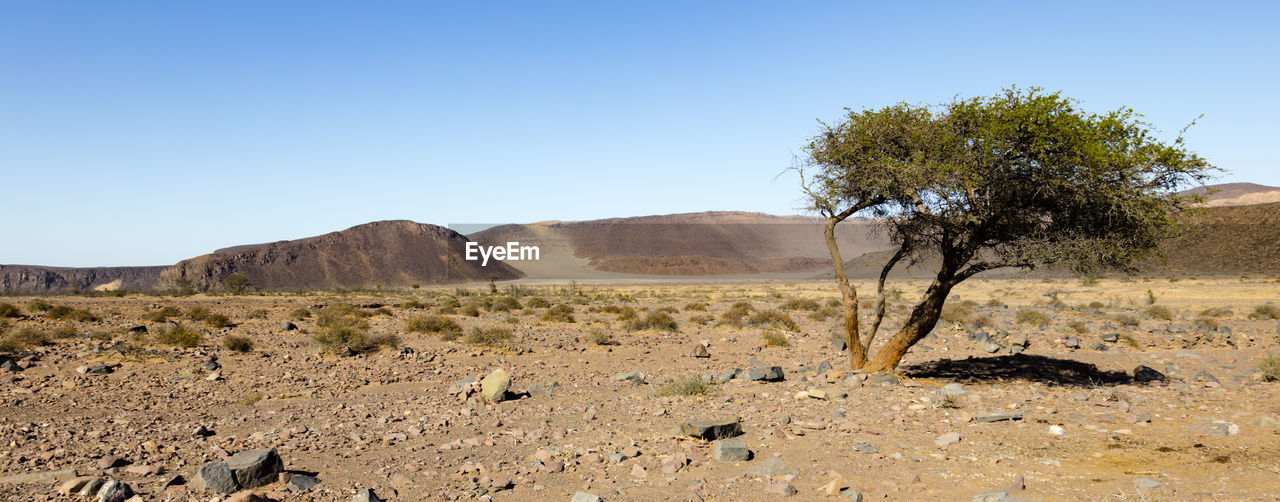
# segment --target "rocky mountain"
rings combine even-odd
[[[0,293],[29,293],[36,294],[77,291],[129,289],[151,289],[166,266],[137,267],[104,267],[82,268],[52,267],[21,265],[0,265]]]
[[[1280,202],[1280,187],[1275,187],[1249,183],[1228,183],[1195,188],[1180,193],[1183,194],[1204,194],[1207,200],[1204,205],[1209,207],[1230,206],[1239,206]]]

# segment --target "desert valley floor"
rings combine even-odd
[[[1280,385],[1259,365],[1280,351],[1280,282],[1271,277],[1226,278],[1040,279],[972,279],[955,289],[936,331],[909,352],[895,377],[847,372],[847,356],[833,346],[832,335],[841,324],[836,289],[831,281],[529,286],[488,285],[338,293],[93,297],[0,297],[4,325],[0,425],[0,500],[69,500],[88,483],[120,481],[142,500],[393,500],[744,500],[1275,500],[1280,494]],[[926,284],[920,281],[898,282],[880,342],[890,337]],[[689,433],[737,435],[719,443]],[[864,300],[874,296],[874,284],[858,283]]]

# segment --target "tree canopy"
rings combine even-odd
[[[1083,113],[1075,100],[1041,90],[1010,88],[994,96],[960,99],[938,106],[899,104],[875,110],[850,111],[837,125],[826,124],[808,143],[797,169],[810,208],[827,218],[828,241],[845,304],[852,367],[864,367],[871,342],[884,315],[883,284],[890,270],[904,260],[941,259],[934,281],[901,330],[880,351],[867,369],[892,370],[909,347],[932,330],[950,288],[973,275],[997,268],[1062,264],[1084,274],[1102,268],[1123,268],[1148,255],[1177,230],[1173,217],[1193,199],[1176,195],[1179,188],[1204,183],[1217,168],[1186,148],[1181,135],[1169,143],[1158,140],[1152,126],[1129,108],[1098,114]],[[856,306],[857,292],[849,285],[834,239],[834,226],[855,214],[876,215],[898,249],[881,272],[876,318],[866,337],[860,337]]]

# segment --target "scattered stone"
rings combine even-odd
[[[697,343],[694,348],[691,354],[693,358],[709,358],[710,356],[707,346],[701,343]]]
[[[1065,429],[1058,425],[1054,425],[1048,427],[1047,431],[1050,435],[1061,436],[1066,434]]]
[[[878,453],[878,449],[869,443],[864,442],[859,444],[854,447],[855,451],[862,454],[874,454]]]
[[[1156,381],[1166,381],[1169,379],[1162,373],[1149,367],[1143,365],[1139,365],[1134,370],[1134,380],[1141,383]]]
[[[190,483],[191,488],[196,491],[212,491],[225,494],[233,493],[237,488],[236,481],[226,461],[212,461],[200,468],[193,476]]]
[[[1074,401],[1087,401],[1091,398],[1087,392],[1079,392],[1072,395],[1071,398]]]
[[[546,398],[554,397],[555,392],[560,388],[560,384],[557,382],[553,382],[549,384],[536,383],[528,387],[527,390],[530,396],[535,397],[548,397]]]
[[[254,491],[243,491],[233,495],[226,500],[226,502],[275,502],[270,498]]]
[[[285,321],[281,323],[280,328],[281,330],[288,331],[296,330],[297,326],[291,322]]]
[[[1108,345],[1100,341],[1096,342],[1092,345],[1092,349],[1099,351],[1108,351]]]
[[[1199,371],[1192,379],[1193,382],[1204,382],[1204,383],[1216,386],[1220,386],[1221,382],[1213,375],[1205,371]]]
[[[750,459],[751,453],[745,443],[744,439],[740,438],[732,438],[716,441],[713,445],[713,458],[718,461],[723,462],[731,462],[744,461]]]
[[[1252,426],[1268,430],[1280,430],[1280,420],[1272,416],[1266,415],[1261,415],[1248,422]]]
[[[105,480],[98,478],[93,478],[83,485],[77,495],[86,498],[92,498],[97,494],[105,483]]]
[[[771,457],[742,472],[746,476],[771,477],[777,477],[791,475],[798,475],[800,471],[779,458]]]
[[[283,464],[275,449],[273,448],[241,451],[230,457],[225,463],[232,472],[236,482],[242,489],[249,489],[264,486],[275,482],[283,470]]]
[[[125,465],[129,463],[123,458],[119,456],[114,455],[100,458],[96,466],[101,470],[104,470]]]
[[[789,483],[782,481],[775,481],[768,484],[765,489],[766,492],[787,497],[797,494],[797,490]]]
[[[841,496],[848,500],[852,502],[863,502],[864,499],[862,491],[860,490],[852,488],[841,493]]]
[[[739,417],[732,420],[712,421],[701,420],[690,422],[682,423],[680,427],[681,433],[708,441],[713,441],[724,438],[729,438],[738,436],[742,434],[741,421]]]
[[[1073,349],[1077,349],[1081,347],[1081,342],[1079,338],[1074,336],[1067,336],[1063,341],[1063,345],[1068,348]]]
[[[985,344],[984,351],[988,353],[997,353],[1000,349],[1000,345],[990,342]]]
[[[1020,347],[1025,348],[1029,346],[1029,339],[1027,335],[1023,333],[1017,333],[1009,336],[1007,340],[1008,345],[1015,347]]]
[[[1017,492],[1025,490],[1025,478],[1023,475],[1019,475],[1012,480],[1009,486],[1004,490],[1007,492]]]
[[[352,497],[352,502],[384,502],[374,492],[371,488],[365,488]]]
[[[957,383],[951,383],[941,387],[939,391],[943,398],[953,396],[958,397],[967,395],[967,392],[961,384]]]
[[[1100,335],[1099,339],[1104,342],[1110,343],[1114,343],[1118,341],[1119,337],[1118,333],[1109,333],[1107,334]]]
[[[636,370],[618,373],[612,376],[611,379],[615,381],[628,381],[639,384],[645,383],[646,376],[644,372]]]
[[[897,376],[889,373],[877,373],[866,376],[866,383],[874,385],[899,385],[900,381]]]
[[[97,497],[97,502],[123,502],[134,495],[131,486],[126,483],[116,480],[110,480],[105,482],[98,492]]]
[[[511,383],[510,378],[504,369],[496,369],[487,376],[480,382],[481,388],[481,396],[492,402],[499,402],[503,401]]]
[[[87,476],[83,477],[77,477],[66,481],[61,484],[58,489],[59,495],[68,496],[78,494],[83,489],[86,484],[95,479],[95,478]]]
[[[1164,485],[1158,481],[1148,478],[1137,478],[1133,480],[1134,487],[1141,490],[1155,489],[1163,487]]]
[[[744,379],[748,381],[760,381],[775,382],[784,380],[784,374],[781,366],[758,366],[747,370]]]
[[[1235,435],[1239,433],[1239,427],[1232,422],[1220,421],[1206,422],[1192,425],[1186,428],[1186,431],[1200,434],[1223,437]]]
[[[576,492],[570,500],[570,502],[601,502],[601,498],[599,496],[586,492],[580,492]]]
[[[293,491],[307,491],[311,489],[319,483],[319,479],[314,476],[303,474],[293,474],[289,479],[287,486],[287,489]]]
[[[843,353],[847,348],[847,340],[844,335],[838,334],[833,334],[831,340],[831,346],[834,351]]]
[[[1011,412],[995,412],[976,415],[975,419],[980,422],[994,422],[1016,420],[1021,420],[1023,415],[1021,411],[1015,411]]]
[[[950,432],[939,435],[934,442],[936,446],[945,447],[960,441],[961,437],[958,432]]]
[[[0,362],[0,369],[12,372],[19,372],[24,370],[17,362],[12,359],[6,359],[2,362]]]
[[[102,364],[90,366],[84,371],[85,374],[96,375],[103,375],[112,373],[114,370],[110,365]]]
[[[64,470],[19,474],[11,475],[0,477],[0,484],[17,484],[40,483],[47,483],[59,481],[67,481],[72,480],[78,477],[78,472],[73,469]]]

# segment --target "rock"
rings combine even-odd
[[[796,494],[797,490],[790,483],[779,481],[771,482],[766,486],[765,491],[768,493],[776,494],[784,497],[788,497]]]
[[[1058,425],[1053,425],[1048,427],[1047,431],[1050,435],[1061,436],[1066,434],[1065,429]]]
[[[510,378],[506,372],[502,369],[496,369],[487,376],[480,382],[481,386],[481,396],[492,402],[500,402],[504,399],[511,383]]]
[[[985,330],[980,328],[972,332],[971,332],[969,336],[970,340],[980,343],[990,342],[992,339],[988,332]]]
[[[615,374],[611,378],[613,381],[628,381],[639,384],[645,383],[645,372],[634,370]]]
[[[1155,489],[1163,487],[1164,485],[1158,481],[1148,478],[1137,478],[1133,480],[1134,487],[1141,490]]]
[[[867,376],[866,381],[867,384],[877,385],[881,385],[885,384],[890,385],[899,385],[900,382],[897,376],[889,373],[875,373]]]
[[[314,476],[302,474],[293,474],[289,479],[287,486],[287,489],[293,491],[305,491],[309,490],[318,484],[319,480]]]
[[[96,466],[101,470],[104,470],[125,465],[129,463],[123,458],[119,456],[114,455],[100,458]]]
[[[1001,347],[997,344],[988,342],[984,347],[984,351],[988,353],[995,353],[999,351]]]
[[[1077,349],[1081,347],[1081,342],[1079,338],[1074,336],[1067,336],[1063,341],[1063,345],[1068,348],[1073,349]]]
[[[848,500],[852,502],[863,502],[864,498],[862,493],[860,490],[851,488],[841,493],[841,496]]]
[[[1280,430],[1280,420],[1268,415],[1260,415],[1249,422],[1250,426],[1258,427],[1267,430]]]
[[[374,492],[372,489],[366,488],[359,492],[352,498],[352,502],[383,502]]]
[[[1193,382],[1203,382],[1207,384],[1211,384],[1219,386],[1222,384],[1215,376],[1211,374],[1206,371],[1199,371],[1192,379]]]
[[[760,381],[775,382],[784,380],[784,374],[781,366],[758,366],[747,370],[744,379],[748,381]]]
[[[1023,333],[1017,333],[1009,336],[1007,343],[1011,346],[1025,348],[1029,346],[1029,340],[1027,335]]]
[[[1008,487],[1007,486],[1005,492],[1017,492],[1025,490],[1025,478],[1022,474],[1013,479],[1010,483]]]
[[[1225,421],[1214,421],[1195,424],[1186,428],[1186,431],[1200,434],[1223,437],[1231,436],[1239,433],[1239,427],[1233,423]]]
[[[92,375],[102,375],[109,374],[113,372],[113,368],[111,366],[104,364],[98,364],[87,368],[84,373]]]
[[[131,486],[126,483],[116,480],[110,480],[105,482],[98,492],[97,497],[97,502],[123,502],[134,494]]]
[[[1142,365],[1138,365],[1133,372],[1135,381],[1143,383],[1155,381],[1167,381],[1168,379],[1165,375],[1158,371],[1149,367]]]
[[[746,476],[771,477],[777,477],[791,475],[798,475],[800,471],[779,458],[771,457],[742,472]]]
[[[226,461],[214,461],[206,464],[194,474],[190,482],[191,488],[195,491],[212,491],[225,494],[233,493],[237,488],[236,481]]]
[[[91,481],[96,478],[86,476],[84,477],[77,477],[66,481],[61,484],[58,489],[58,494],[65,496],[69,496],[77,494]]]
[[[554,397],[555,392],[559,389],[560,385],[558,382],[553,382],[549,384],[536,383],[528,387],[527,391],[531,397]]]
[[[808,397],[814,399],[825,400],[829,398],[828,394],[825,390],[819,389],[811,389],[804,391]]]
[[[958,432],[950,432],[939,435],[934,442],[936,446],[945,447],[960,441],[961,437]]]
[[[1088,401],[1090,397],[1088,393],[1084,392],[1079,392],[1072,395],[1071,398],[1074,401]]]
[[[1118,341],[1119,337],[1118,333],[1109,333],[1107,334],[1100,335],[1099,339],[1104,342],[1110,343],[1114,343]]]
[[[5,359],[0,365],[0,369],[12,372],[18,372],[23,371],[23,368],[16,362],[12,359]]]
[[[692,357],[699,358],[709,358],[710,356],[707,346],[701,343],[697,343],[691,353]]]
[[[831,340],[831,346],[834,351],[839,352],[844,352],[847,348],[847,339],[843,335],[837,334],[833,334]]]
[[[244,491],[235,494],[227,499],[226,502],[274,502],[272,499],[256,492],[252,491]]]
[[[731,438],[717,441],[713,444],[712,453],[715,460],[721,462],[734,462],[747,460],[751,457],[751,453],[742,438]]]
[[[869,443],[864,442],[856,445],[854,448],[855,451],[862,454],[874,454],[878,453],[878,449]]]
[[[280,329],[285,331],[289,331],[296,330],[297,326],[291,322],[285,321],[280,324]]]
[[[65,470],[51,471],[10,475],[0,477],[0,484],[48,483],[58,481],[68,481],[78,477],[78,472],[73,469],[67,469]]]
[[[83,485],[77,495],[84,498],[90,498],[95,497],[105,483],[105,480],[98,478],[93,478]]]
[[[233,475],[236,482],[242,489],[249,489],[264,486],[277,481],[283,469],[282,461],[274,448],[241,451],[230,457],[226,462]]]
[[[732,420],[712,421],[703,420],[683,423],[680,427],[681,433],[694,437],[709,441],[738,436],[742,434],[741,421],[740,417]]]
[[[1098,351],[1104,351],[1108,350],[1108,345],[1100,341],[1096,342],[1092,345],[1092,349]]]
[[[943,398],[953,396],[958,397],[967,395],[967,392],[961,384],[957,383],[951,383],[941,387],[939,391]]]
[[[994,422],[1014,420],[1021,420],[1023,415],[1021,411],[1016,411],[1012,412],[995,412],[976,415],[975,419],[980,422]]]
[[[640,463],[634,463],[630,473],[631,477],[643,478],[647,477],[647,471]]]
[[[599,496],[586,492],[580,492],[576,492],[570,500],[570,502],[600,502],[601,498]]]

